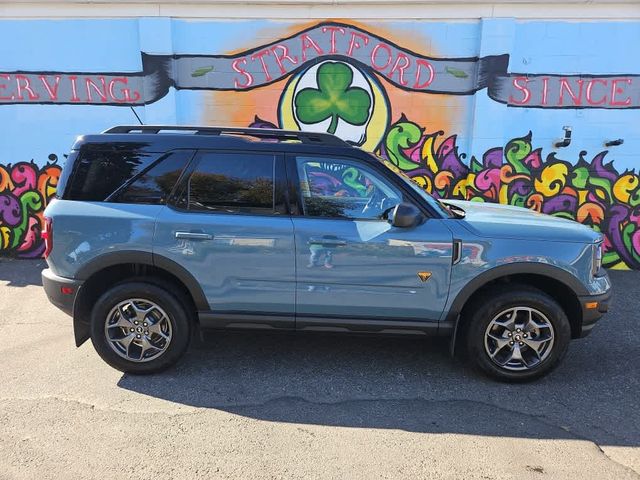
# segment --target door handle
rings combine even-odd
[[[202,240],[213,240],[213,235],[205,233],[192,232],[176,231],[175,234],[175,238],[178,239]]]
[[[323,246],[328,247],[333,247],[346,246],[348,242],[346,240],[338,238],[314,237],[309,238],[309,244],[314,244]]]

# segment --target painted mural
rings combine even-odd
[[[553,68],[527,71],[515,66],[531,62],[515,46],[506,51],[501,43],[481,56],[477,47],[456,48],[455,34],[491,44],[474,24],[425,24],[423,34],[408,35],[404,26],[377,22],[374,26],[350,22],[321,22],[304,25],[282,24],[280,29],[265,21],[263,30],[233,49],[183,51],[161,53],[144,45],[130,46],[138,55],[138,68],[13,69],[4,71],[0,62],[0,119],[4,109],[34,108],[59,109],[107,109],[113,113],[105,128],[117,123],[133,123],[121,107],[135,108],[148,123],[158,123],[146,106],[171,105],[176,123],[231,124],[333,133],[354,145],[379,154],[412,177],[423,188],[436,197],[509,204],[579,221],[606,235],[604,265],[611,268],[640,268],[640,179],[626,145],[622,163],[614,150],[623,140],[604,145],[620,132],[619,127],[596,145],[597,126],[586,125],[588,145],[576,145],[582,133],[575,127],[572,147],[548,140],[550,118],[559,132],[566,119],[585,126],[584,116],[567,117],[567,112],[593,111],[614,125],[625,125],[630,119],[640,126],[640,74],[614,65],[608,74],[573,68],[566,75]],[[42,210],[53,196],[61,166],[53,155],[42,167],[32,161],[0,166],[0,251],[27,257],[41,255]],[[544,121],[516,121],[519,132],[506,136],[504,125],[489,116],[492,103],[499,106],[501,115],[511,119],[516,111],[544,112]],[[195,44],[207,36],[207,23],[183,23],[177,28]],[[217,39],[222,22],[211,22],[210,39]],[[452,48],[437,40],[442,34],[428,32],[446,32]],[[473,117],[487,115],[487,126],[473,122]],[[523,21],[518,32],[536,27]],[[635,131],[626,125],[621,131],[629,133],[636,139]],[[181,116],[174,111],[184,105]],[[574,26],[560,25],[568,31]],[[80,125],[76,133],[86,132]]]
[[[21,162],[14,165],[0,165],[0,251],[11,252],[22,258],[38,258],[44,253],[44,245],[40,235],[44,227],[43,211],[54,196],[61,169],[57,162],[57,155],[51,154],[46,164],[41,168],[33,162]]]
[[[479,160],[472,156],[469,166],[463,162],[463,155],[458,153],[455,134],[442,139],[443,132],[425,133],[418,125],[402,118],[390,128],[379,153],[402,169],[427,191],[439,198],[454,198],[483,202],[495,202],[529,208],[542,213],[566,218],[586,224],[605,235],[605,252],[602,264],[610,268],[640,268],[640,177],[635,172],[617,172],[612,162],[606,163],[607,151],[601,151],[587,161],[584,150],[577,161],[571,162],[559,159],[554,153],[543,156],[542,148],[534,148],[531,132],[520,138],[512,138],[505,147],[500,146],[486,151]]]

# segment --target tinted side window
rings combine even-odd
[[[189,180],[188,189],[188,210],[245,213],[274,214],[274,193],[275,157],[271,154],[202,152],[199,156],[199,162]]]
[[[82,150],[74,168],[70,183],[64,194],[64,199],[92,201],[102,201],[138,173],[150,165],[162,154],[141,152],[130,145],[121,149],[116,146],[106,149],[87,148]]]
[[[192,151],[182,150],[178,150],[167,154],[160,159],[117,195],[116,201],[123,203],[133,203],[160,204],[164,203],[171,192],[187,162],[193,153]]]

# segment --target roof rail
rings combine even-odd
[[[191,126],[161,125],[134,125],[130,126],[124,125],[122,126],[115,126],[106,130],[101,133],[108,134],[136,134],[140,133],[147,134],[159,134],[165,131],[191,131],[195,134],[200,135],[223,135],[227,134],[236,135],[242,135],[279,140],[297,140],[304,144],[339,146],[351,146],[350,144],[336,136],[326,133],[319,133],[288,130],[255,128],[221,127]]]

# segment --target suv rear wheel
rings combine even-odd
[[[103,360],[113,367],[124,372],[141,374],[158,372],[174,364],[185,352],[189,343],[191,326],[186,310],[182,303],[168,291],[156,285],[143,282],[125,282],[117,285],[102,295],[93,308],[91,318],[91,339],[96,350]]]
[[[505,381],[526,381],[541,377],[555,368],[566,354],[571,336],[570,324],[564,311],[555,300],[543,292],[533,288],[524,286],[509,286],[507,287],[495,287],[489,290],[469,308],[471,315],[469,319],[467,335],[467,350],[470,358],[484,372],[495,378]]]

